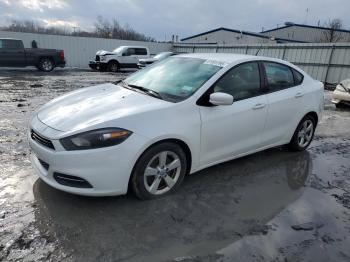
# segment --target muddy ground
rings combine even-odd
[[[325,92],[326,102],[324,115],[318,127],[314,141],[306,152],[292,153],[282,147],[269,150],[213,167],[187,177],[177,193],[158,200],[142,202],[134,198],[132,194],[120,197],[94,198],[76,196],[58,191],[41,182],[34,173],[28,158],[29,151],[26,138],[27,124],[32,112],[45,102],[68,91],[96,84],[115,81],[125,77],[126,73],[114,74],[64,69],[44,74],[31,69],[15,70],[1,69],[0,77],[0,261],[350,261],[350,110],[336,110],[329,100],[330,92]]]

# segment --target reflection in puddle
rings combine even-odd
[[[273,149],[204,170],[187,178],[178,192],[168,197],[153,201],[138,201],[132,196],[101,198],[90,198],[71,195],[53,189],[38,180],[34,187],[34,195],[40,207],[36,213],[36,219],[43,231],[48,230],[55,235],[63,246],[74,258],[87,261],[129,259],[136,261],[150,260],[155,261],[169,259],[182,256],[203,255],[215,252],[247,234],[266,234],[264,225],[278,214],[287,206],[297,200],[303,192],[303,186],[312,169],[310,154],[306,152],[296,154],[277,149]]]

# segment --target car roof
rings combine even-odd
[[[213,60],[227,64],[231,64],[237,62],[241,62],[255,60],[264,60],[277,62],[282,63],[288,65],[290,65],[290,63],[286,61],[279,59],[267,57],[241,54],[221,53],[190,53],[186,54],[182,54],[178,55],[178,57],[182,57],[197,58],[207,60]]]
[[[119,47],[126,48],[142,48],[149,49],[147,47],[143,46],[131,46],[127,45],[129,46],[121,46]]]
[[[0,38],[0,40],[11,40],[22,41],[20,39],[8,38]]]

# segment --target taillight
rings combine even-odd
[[[61,60],[64,60],[65,56],[64,58],[64,51],[62,51],[64,50],[60,51],[59,56]]]

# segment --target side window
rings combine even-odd
[[[15,40],[3,40],[3,42],[4,48],[9,49],[19,49],[20,47],[20,42]]]
[[[269,90],[274,91],[282,90],[283,89],[294,86],[294,78],[291,69],[287,66],[278,63],[270,62],[263,62],[264,65],[266,73],[268,85]]]
[[[136,48],[136,55],[147,55],[147,50],[144,48]]]
[[[126,53],[127,53],[128,56],[135,55],[135,49],[133,48],[128,48]]]
[[[294,81],[295,85],[299,85],[302,84],[304,78],[303,74],[302,74],[297,71],[298,70],[292,69],[294,77]]]
[[[0,40],[0,49],[4,48],[3,44],[3,40]]]
[[[215,84],[214,88],[214,92],[222,92],[227,93],[233,96],[235,101],[241,100],[256,96],[260,94],[260,79],[259,68],[258,63],[254,62],[248,62],[250,63],[245,63],[236,67],[232,69],[227,73]]]

